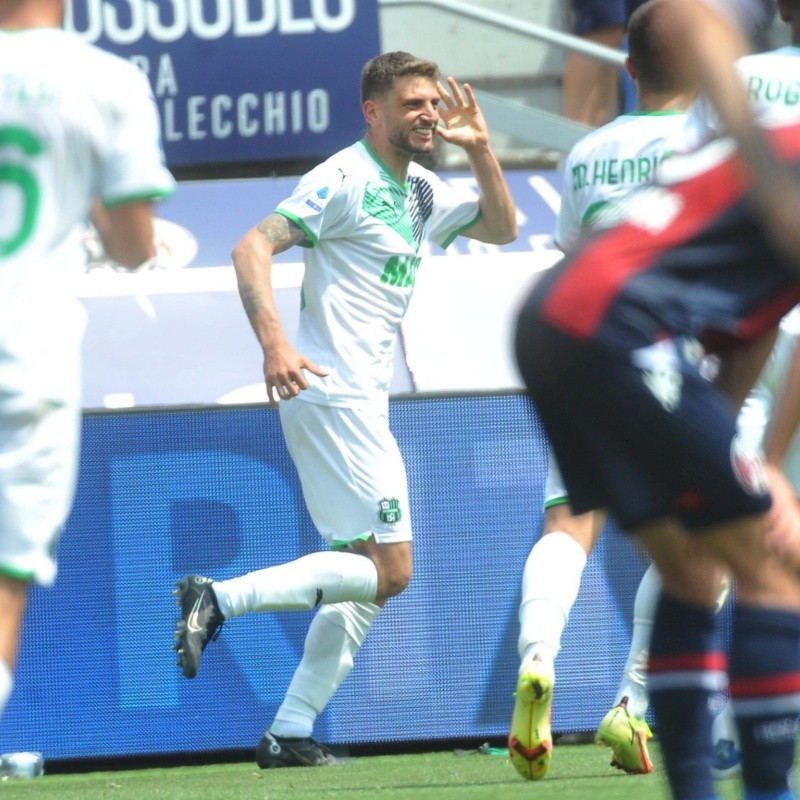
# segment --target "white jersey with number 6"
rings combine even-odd
[[[161,197],[173,191],[174,183],[162,160],[157,111],[146,79],[136,67],[59,29],[42,28],[0,32],[0,531],[0,572],[18,579],[52,583],[56,570],[54,543],[70,509],[76,477],[80,423],[80,343],[85,320],[78,294],[85,259],[82,244],[93,200],[99,197],[106,206]]]
[[[92,197],[99,197],[108,206],[135,199],[157,198],[173,191],[174,181],[162,162],[157,112],[146,78],[135,66],[62,30],[45,28],[20,31],[0,31],[0,393],[6,388],[46,398],[74,397],[78,391],[77,346],[83,327],[82,309],[77,298],[77,284],[83,273],[82,238]]]

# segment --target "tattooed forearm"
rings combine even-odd
[[[302,230],[296,225],[280,214],[271,214],[257,225],[257,229],[273,246],[273,253],[281,252],[300,242],[305,238]]]
[[[262,295],[258,288],[250,284],[239,284],[238,288],[241,300],[245,311],[247,315],[251,319],[255,317],[261,305]]]
[[[282,215],[273,213],[261,221],[254,230],[249,231],[235,247],[232,253],[233,264],[236,272],[239,293],[243,307],[254,328],[275,323],[277,319],[271,287],[271,277],[272,255],[287,249],[305,239],[305,234],[299,227]]]

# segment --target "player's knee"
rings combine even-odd
[[[352,550],[371,559],[375,566],[377,572],[378,584],[376,600],[383,600],[401,593],[409,585],[412,575],[412,566],[413,562],[411,541],[392,543],[378,543],[371,537],[370,539],[353,543]]]
[[[406,564],[395,564],[389,569],[379,570],[378,595],[384,598],[392,597],[401,593],[410,583],[412,576],[412,567],[410,562]]]

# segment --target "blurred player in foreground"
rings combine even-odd
[[[119,263],[133,268],[150,259],[153,244],[151,202],[174,191],[174,181],[163,165],[156,108],[145,76],[132,65],[60,29],[63,16],[63,0],[0,0],[0,710],[12,689],[12,675],[29,582],[51,585],[56,575],[55,551],[59,534],[72,503],[79,450],[80,390],[79,359],[84,316],[77,294],[84,267],[82,242],[94,202],[94,221],[108,253]]]
[[[695,85],[683,83],[669,67],[668,54],[659,35],[658,7],[662,0],[651,0],[633,12],[628,25],[629,51],[626,67],[636,87],[637,108],[589,134],[576,144],[565,161],[562,203],[556,224],[555,241],[568,254],[611,206],[654,177],[658,164],[685,144],[686,112],[696,96]],[[584,567],[605,523],[607,515],[598,511],[576,516],[571,513],[568,496],[554,456],[551,451],[545,490],[545,517],[541,539],[533,547],[524,567],[519,615],[520,623],[519,649],[521,661],[509,742],[511,762],[524,778],[538,780],[546,775],[550,765],[552,746],[550,720],[555,678],[554,665],[569,614],[576,600]],[[615,704],[622,707],[604,720],[597,732],[597,741],[612,747],[614,765],[634,774],[652,771],[646,743],[652,735],[644,718],[647,700],[635,681],[627,681]]]
[[[800,397],[795,382],[793,390],[789,382],[796,381],[800,364],[795,344],[798,321],[797,312],[791,312],[782,324],[778,341],[757,384],[747,397],[738,419],[739,432],[748,446],[764,446],[764,454],[768,462],[782,468],[790,480],[796,496],[800,495],[800,473],[797,462],[800,457],[800,439],[792,434],[797,426]],[[736,68],[746,88],[751,109],[761,123],[770,124],[800,120],[797,89],[800,76],[800,0],[778,0],[780,18],[789,25],[791,44],[769,51],[743,56],[736,63]],[[645,674],[650,635],[660,581],[657,570],[652,565],[646,572],[636,596],[631,646],[623,680],[617,696],[636,698],[627,708],[634,713],[642,714],[647,702]],[[712,765],[715,776],[726,777],[738,772],[740,759],[737,734],[730,718],[730,707],[726,706],[723,712],[715,716],[712,731],[713,754]],[[692,147],[723,135],[725,131],[720,117],[706,95],[702,93],[687,115],[687,147]],[[756,37],[760,31],[752,31],[751,36]]]
[[[605,517],[594,512],[576,517],[570,515],[565,488],[551,462],[546,491],[547,508],[544,533],[558,531],[558,540],[541,539],[534,548],[525,569],[520,617],[522,627],[520,640],[521,672],[527,672],[526,664],[534,655],[546,666],[551,652],[558,652],[562,633],[575,598],[587,555],[596,540]],[[598,729],[597,741],[613,748],[613,764],[631,772],[649,772],[651,768],[646,742],[651,734],[643,719],[647,708],[646,664],[655,607],[661,584],[657,569],[651,565],[644,575],[636,595],[631,646],[623,676],[613,707]],[[746,85],[752,108],[763,121],[790,120],[800,117],[795,89],[800,65],[800,26],[797,0],[780,0],[780,17],[791,26],[792,45],[769,52],[745,56],[737,61],[737,69]],[[701,95],[688,112],[686,130],[677,132],[672,139],[676,150],[690,148],[725,133],[718,115],[706,96]],[[714,719],[714,774],[725,778],[737,769],[739,755],[728,707]],[[740,430],[755,443],[760,441],[774,408],[764,379],[748,400],[740,421]],[[591,186],[578,193],[567,180],[557,234],[558,242],[570,242],[569,232],[576,228],[576,210],[592,208]],[[549,726],[524,738],[530,751],[539,746],[543,751],[539,761],[518,760],[528,778],[533,770],[538,777],[549,759]],[[783,331],[780,352],[770,361],[770,387],[775,385],[778,369],[785,369],[789,358],[787,345],[788,331]],[[535,719],[548,719],[550,698],[548,691],[538,691],[536,702],[541,707]],[[770,424],[770,432],[785,427],[780,413]],[[526,708],[524,700],[518,700],[517,715],[524,720]],[[625,193],[625,185],[617,184],[612,188],[620,195]],[[524,682],[529,683],[537,678],[535,669]],[[583,141],[588,145],[598,134],[592,134]],[[573,159],[569,159],[567,172],[574,168]],[[552,673],[546,670],[543,679],[546,683]],[[595,169],[601,176],[609,170]],[[724,590],[717,607],[724,601]],[[714,704],[720,708],[722,697]],[[630,52],[635,53],[635,39]]]
[[[800,300],[800,183],[795,172],[800,158],[800,125],[792,123],[761,130],[752,121],[745,91],[733,65],[747,46],[730,22],[709,5],[693,0],[668,0],[664,20],[675,47],[685,55],[682,66],[698,77],[737,144],[722,139],[691,155],[666,161],[658,183],[633,194],[619,209],[619,222],[548,273],[527,299],[520,314],[516,342],[520,368],[547,428],[576,513],[609,508],[649,549],[664,581],[650,645],[648,683],[672,794],[678,800],[710,800],[715,797],[711,771],[710,695],[725,688],[728,678],[742,749],[742,771],[747,800],[789,800],[794,797],[788,776],[793,764],[800,709],[800,517],[792,489],[782,472],[745,448],[736,428],[736,402],[703,377],[703,349],[719,354],[741,388],[751,386],[767,357],[779,319]],[[723,570],[733,573],[737,588],[730,664],[722,650],[714,607]]]
[[[800,352],[796,347],[798,316],[795,309],[782,323],[778,341],[757,384],[747,397],[738,419],[739,432],[748,447],[764,446],[764,454],[768,462],[783,469],[790,481],[796,496],[800,496],[800,438],[794,435],[800,411],[800,396],[796,383],[800,368]],[[762,124],[800,121],[800,110],[796,88],[800,79],[800,0],[779,0],[778,7],[781,19],[790,26],[791,44],[769,51],[743,56],[736,63],[736,68],[746,88],[751,109]],[[643,578],[636,596],[631,646],[617,701],[624,697],[632,698],[625,709],[641,717],[648,702],[645,675],[650,635],[660,582],[657,570],[652,564]],[[739,767],[738,738],[730,717],[728,706],[715,716],[712,731],[713,754],[712,765],[715,776],[726,777],[736,773]],[[692,147],[723,135],[725,131],[719,115],[707,96],[702,93],[687,115],[687,147]],[[619,738],[616,747],[626,747],[624,738]],[[609,717],[621,717],[610,712]]]
[[[291,197],[242,238],[232,254],[242,302],[264,353],[263,368],[269,399],[278,403],[285,440],[298,471],[306,504],[316,527],[331,549],[222,582],[190,575],[177,585],[182,614],[176,631],[179,662],[186,677],[196,676],[203,650],[223,622],[248,612],[319,608],[308,630],[303,657],[280,708],[257,748],[256,761],[263,768],[331,764],[330,752],[312,738],[314,722],[350,671],[358,651],[385,602],[405,589],[412,575],[412,533],[405,466],[388,424],[388,393],[396,335],[413,290],[422,242],[433,241],[445,246],[459,235],[501,245],[516,238],[516,211],[506,183],[490,145],[487,126],[470,87],[448,78],[449,90],[440,83],[437,64],[398,51],[373,58],[362,70],[362,107],[367,126],[366,136],[304,176]],[[275,307],[271,280],[273,255],[296,245],[305,247],[305,266],[297,350],[287,339]],[[455,190],[413,159],[431,152],[436,136],[464,149],[477,182],[479,196]]]

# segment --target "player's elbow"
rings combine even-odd
[[[487,244],[498,245],[508,244],[514,242],[518,236],[518,226],[515,218],[504,220],[499,220],[489,221],[483,218],[473,227],[463,232],[464,236],[480,241]]]
[[[258,254],[261,244],[258,240],[258,237],[253,230],[250,230],[238,241],[231,252],[231,256],[234,267],[237,263],[242,264]]]
[[[500,233],[498,240],[494,243],[501,245],[513,243],[518,237],[518,226],[515,219],[507,228]]]
[[[485,240],[489,243],[496,245],[503,245],[513,243],[518,238],[518,226],[515,219],[504,224],[496,225],[494,229],[490,231],[490,237]]]
[[[234,247],[231,252],[231,258],[234,265],[242,260],[246,251],[248,250],[247,246],[243,240],[239,240]]]

